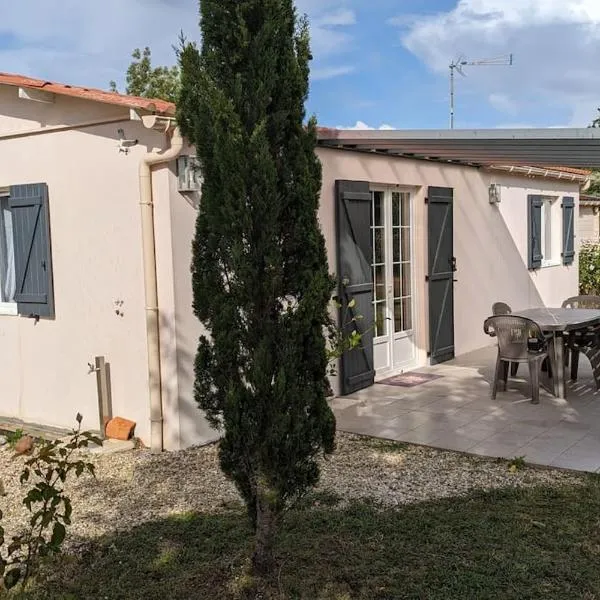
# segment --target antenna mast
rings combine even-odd
[[[455,71],[456,71],[463,76],[465,76],[463,69],[466,66],[511,66],[513,63],[513,55],[509,54],[495,58],[472,61],[467,61],[462,57],[454,61],[449,65],[450,73],[450,129],[454,129],[454,116],[455,112],[454,108],[455,84]]]

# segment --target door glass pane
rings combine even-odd
[[[402,263],[402,293],[396,296],[407,296],[411,295],[411,267],[410,263]]]
[[[409,297],[402,299],[402,311],[404,322],[404,330],[412,330],[412,299]]]
[[[411,243],[410,242],[410,228],[405,227],[401,228],[402,248],[402,261],[410,261],[411,257],[410,248]]]
[[[397,298],[394,302],[394,331],[397,333],[403,331],[402,320],[402,300]]]
[[[400,192],[392,192],[392,226],[400,226]]]
[[[382,266],[377,266],[374,268],[375,292],[375,300],[385,300],[385,268],[382,264]]]
[[[401,219],[401,226],[410,226],[410,194],[405,192],[401,194],[402,198]]]
[[[393,246],[393,262],[400,262],[401,258],[401,241],[400,236],[401,238],[400,228],[393,228],[393,241],[392,239]]]
[[[385,302],[375,302],[375,336],[382,336],[386,335],[387,331],[386,314],[385,306]]]
[[[394,298],[398,298],[402,296],[401,277],[401,264],[394,264],[393,267],[394,291]]]
[[[381,264],[385,262],[384,255],[384,228],[375,228],[374,231],[374,264]]]
[[[382,192],[373,192],[374,216],[374,226],[384,226],[383,217],[383,196]]]

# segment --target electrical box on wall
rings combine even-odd
[[[183,192],[201,191],[202,179],[199,162],[196,156],[190,155],[186,155],[178,157],[177,161],[178,191]]]

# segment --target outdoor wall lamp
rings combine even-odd
[[[489,204],[498,204],[501,200],[501,195],[500,188],[499,184],[491,183],[488,190],[489,196]]]

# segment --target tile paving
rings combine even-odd
[[[336,398],[331,401],[340,430],[487,456],[510,458],[523,455],[529,463],[587,471],[600,472],[600,391],[596,390],[589,363],[581,356],[578,381],[568,383],[568,400],[557,399],[545,389],[541,390],[540,405],[531,405],[527,369],[522,365],[518,377],[509,379],[507,392],[498,392],[496,400],[490,399],[490,389],[495,363],[496,349],[491,346],[443,364],[416,370],[442,376],[438,379],[411,388],[378,384],[349,396]]]

